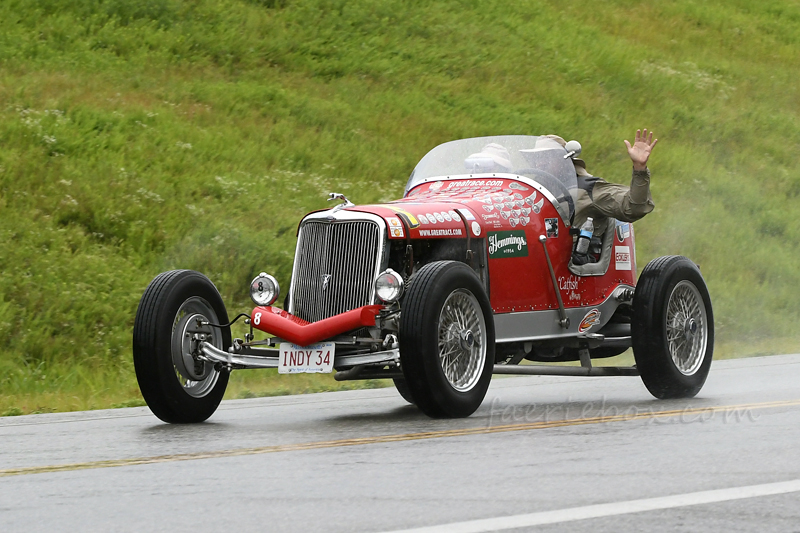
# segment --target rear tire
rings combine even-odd
[[[433,417],[466,417],[473,413],[482,403],[490,382],[495,356],[495,336],[492,311],[488,299],[478,278],[467,265],[455,261],[438,261],[423,266],[415,275],[402,304],[399,338],[401,364],[404,378],[415,404],[427,415]]]
[[[416,403],[412,397],[411,392],[404,378],[393,378],[393,382],[398,392],[404,400],[405,400],[410,404],[415,405]]]
[[[216,370],[212,363],[199,361],[191,354],[196,347],[191,338],[194,333],[205,334],[208,342],[225,351],[231,344],[231,329],[197,325],[199,320],[220,324],[228,323],[228,318],[224,304],[216,288],[210,280],[200,273],[188,270],[175,270],[160,274],[150,283],[140,301],[136,316],[133,334],[133,360],[140,389],[148,406],[157,417],[168,423],[195,423],[204,421],[215,412],[224,394],[228,382],[229,372]]]
[[[687,258],[680,256],[665,256],[653,260],[645,267],[637,284],[633,300],[632,341],[636,364],[645,385],[654,396],[661,399],[693,397],[699,392],[706,380],[712,360],[714,337],[714,328],[712,306],[705,282],[697,266]]]

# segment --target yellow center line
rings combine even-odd
[[[582,425],[692,415],[708,415],[716,413],[738,411],[750,409],[764,409],[800,405],[800,400],[787,400],[770,402],[662,411],[652,411],[548,421],[544,421],[436,431],[333,440],[205,452],[200,452],[125,459],[107,460],[68,464],[26,467],[0,470],[0,477],[56,472],[162,463],[294,451],[311,450],[350,446],[475,435]]]

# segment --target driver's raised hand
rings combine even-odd
[[[646,169],[648,160],[652,150],[658,141],[658,139],[653,140],[653,132],[651,131],[648,139],[648,129],[636,131],[635,141],[632,146],[628,140],[624,140],[629,155],[633,163],[633,169],[641,171]]]

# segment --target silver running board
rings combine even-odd
[[[493,374],[537,375],[576,376],[640,376],[638,369],[634,367],[588,367],[537,365],[494,365]]]

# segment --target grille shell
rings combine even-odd
[[[290,313],[310,322],[315,322],[375,302],[374,281],[381,269],[383,260],[385,226],[381,220],[365,220],[362,216],[358,219],[346,219],[310,218],[305,220],[300,227],[290,292]]]

